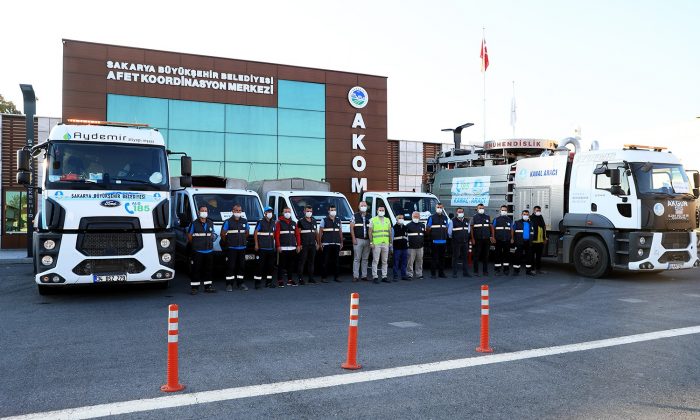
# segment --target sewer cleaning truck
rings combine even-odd
[[[31,185],[30,158],[40,158],[41,185],[36,187],[40,198],[33,240],[35,281],[41,294],[49,293],[64,285],[84,283],[137,282],[157,282],[164,286],[173,278],[175,242],[170,215],[170,181],[168,169],[168,153],[161,133],[144,125],[68,120],[67,124],[59,124],[51,130],[48,139],[29,149],[25,148],[17,152],[17,181],[25,185]],[[190,186],[191,159],[184,155],[181,159],[182,186]]]
[[[640,271],[658,271],[698,267],[698,236],[695,230],[699,225],[696,201],[700,195],[698,173],[692,173],[691,181],[677,157],[663,147],[630,145],[615,149],[599,150],[595,141],[589,150],[582,150],[580,138],[567,138],[560,142],[540,139],[512,139],[487,142],[483,147],[445,152],[430,160],[428,189],[437,195],[449,212],[460,206],[469,209],[482,202],[490,215],[495,215],[501,205],[507,205],[510,213],[518,220],[522,210],[533,210],[533,206],[540,206],[546,223],[549,240],[544,253],[560,262],[573,264],[579,275],[596,278],[606,275],[613,269]]]

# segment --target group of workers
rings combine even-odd
[[[457,208],[454,217],[448,217],[442,204],[437,204],[435,213],[430,216],[425,224],[421,221],[419,212],[413,212],[409,223],[404,223],[404,215],[399,213],[393,226],[383,206],[378,206],[374,218],[369,215],[367,203],[363,201],[350,221],[350,231],[353,249],[353,282],[369,281],[369,255],[372,254],[371,280],[375,283],[417,279],[423,279],[423,260],[425,247],[429,244],[431,252],[431,277],[446,277],[444,264],[446,255],[447,238],[451,238],[452,276],[457,278],[459,262],[462,262],[462,276],[470,277],[468,260],[469,246],[473,247],[473,274],[478,277],[480,264],[482,275],[488,276],[488,259],[491,246],[495,247],[494,275],[509,274],[518,275],[523,265],[528,276],[541,272],[541,259],[547,238],[545,223],[539,206],[535,206],[533,215],[523,209],[520,220],[514,221],[508,215],[507,206],[502,206],[499,215],[492,220],[486,213],[483,204],[478,204],[475,214],[467,221],[462,207]],[[258,262],[254,280],[254,288],[268,287],[273,288],[318,283],[314,277],[316,254],[321,252],[322,258],[320,283],[328,283],[327,278],[332,275],[335,282],[339,282],[339,256],[343,246],[342,228],[334,206],[329,207],[327,216],[318,222],[313,216],[313,209],[308,205],[304,210],[304,217],[297,222],[293,221],[290,207],[285,209],[276,221],[271,207],[265,207],[263,219],[256,224],[252,235]],[[246,251],[249,239],[249,226],[240,205],[235,204],[230,218],[224,221],[218,236],[226,257],[226,291],[248,290],[245,280]],[[201,285],[209,294],[216,291],[212,281],[213,249],[217,235],[205,205],[199,208],[199,217],[189,225],[188,236],[192,248],[191,271],[191,294],[197,294]],[[393,277],[389,279],[389,253],[393,253]],[[272,278],[275,264],[278,268],[276,281]],[[515,250],[514,258],[510,256],[513,246]]]

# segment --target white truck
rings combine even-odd
[[[700,196],[698,174],[693,174],[692,183],[676,156],[660,147],[629,145],[619,149],[599,150],[594,145],[588,152],[581,149],[579,138],[567,138],[555,148],[550,141],[531,139],[517,139],[493,142],[477,153],[458,154],[452,151],[434,161],[434,172],[431,184],[433,192],[452,209],[458,206],[471,207],[483,202],[492,216],[504,203],[517,220],[522,210],[540,206],[546,223],[549,239],[545,255],[554,256],[560,262],[573,264],[579,274],[594,278],[604,276],[613,269],[653,271],[699,267],[696,200]],[[573,145],[574,150],[567,149],[566,145]]]
[[[376,207],[383,206],[386,208],[386,212],[393,225],[396,221],[396,216],[401,213],[404,217],[404,224],[411,222],[413,211],[418,211],[422,222],[426,223],[429,216],[435,211],[438,200],[433,193],[413,192],[389,191],[369,191],[363,193],[362,200],[367,202],[371,216],[376,216]]]
[[[174,275],[174,234],[170,224],[168,154],[162,134],[144,126],[68,120],[68,124],[59,124],[51,131],[47,140],[39,143],[30,150],[26,148],[18,151],[18,182],[28,186],[32,183],[29,162],[32,157],[42,157],[43,163],[38,170],[42,173],[39,207],[33,237],[35,281],[41,294],[49,293],[64,285],[80,283],[124,282],[158,282],[165,286]],[[183,155],[181,162],[182,184],[188,185],[191,168],[191,159]]]
[[[279,217],[285,207],[289,207],[292,211],[292,218],[295,222],[304,217],[304,210],[307,205],[312,206],[314,218],[319,221],[328,215],[328,210],[331,205],[336,206],[337,216],[340,220],[344,240],[343,249],[339,255],[346,258],[352,254],[352,244],[350,235],[349,224],[353,214],[352,209],[346,197],[342,193],[330,191],[330,184],[326,182],[297,178],[255,181],[249,183],[249,187],[254,190],[262,197],[265,204],[273,209],[275,215]]]
[[[192,187],[182,188],[178,185],[177,179],[172,180],[173,221],[176,235],[176,253],[179,261],[188,261],[190,251],[187,236],[187,229],[196,218],[199,207],[204,206],[208,208],[208,216],[215,223],[215,233],[218,235],[225,220],[231,217],[233,205],[240,204],[245,217],[249,223],[249,231],[250,235],[245,260],[255,260],[256,256],[252,237],[256,224],[263,216],[263,208],[259,197],[255,191],[247,189],[247,181],[240,179],[228,178],[213,176],[192,176]],[[217,239],[214,244],[214,251],[217,255],[221,253],[220,243]]]

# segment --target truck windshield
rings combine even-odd
[[[216,194],[198,194],[194,195],[194,199],[197,209],[203,206],[208,207],[208,217],[215,222],[222,222],[232,216],[232,209],[234,205],[239,204],[243,211],[247,220],[252,221],[259,221],[262,217],[262,209],[257,196],[238,194]]]
[[[47,156],[47,188],[54,189],[92,189],[96,188],[130,190],[168,190],[168,172],[166,154],[164,147],[108,144],[110,143],[97,143],[57,142],[49,144]]]
[[[690,193],[690,184],[686,173],[682,166],[678,164],[646,163],[630,163],[637,186],[639,194],[652,194],[656,193],[667,194],[686,194]]]
[[[391,208],[395,216],[402,214],[407,220],[411,218],[413,212],[417,211],[421,213],[434,213],[437,205],[437,199],[430,197],[388,197],[388,204]]]
[[[334,196],[293,196],[289,198],[297,219],[303,218],[305,206],[310,205],[313,209],[314,218],[321,219],[328,216],[328,210],[329,206],[334,205],[337,212],[336,216],[342,221],[349,221],[352,216],[352,211],[347,201],[344,197]]]

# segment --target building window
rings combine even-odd
[[[27,232],[26,198],[26,193],[18,191],[5,191],[4,194],[4,234],[25,233]]]
[[[318,111],[325,111],[325,85],[323,84],[293,81],[283,80],[278,80],[278,107],[292,109]]]

